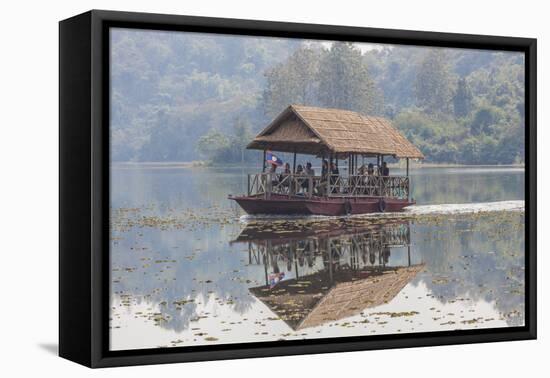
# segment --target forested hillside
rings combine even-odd
[[[524,63],[522,54],[485,51],[394,46],[360,46],[344,43],[315,43],[306,41],[183,33],[132,31],[118,29],[112,32],[111,75],[111,130],[112,160],[117,161],[176,161],[209,160],[221,163],[238,162],[257,158],[257,154],[244,151],[244,147],[253,136],[290,103],[341,108],[388,117],[414,143],[419,146],[430,162],[477,164],[505,164],[522,162],[524,154],[524,83]]]

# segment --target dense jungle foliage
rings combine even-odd
[[[220,163],[257,162],[258,153],[245,150],[246,144],[280,112],[291,103],[348,109],[368,114],[387,117],[426,155],[426,162],[468,164],[499,164],[522,163],[524,158],[524,56],[519,53],[476,50],[319,42],[299,40],[115,29],[111,35],[111,148],[113,161],[181,161],[204,160]]]

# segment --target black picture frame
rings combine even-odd
[[[59,155],[60,159],[59,194],[59,352],[60,356],[90,367],[102,367],[287,355],[488,342],[535,339],[537,334],[536,297],[536,39],[320,25],[214,18],[92,10],[59,23]],[[363,336],[314,340],[284,341],[121,351],[108,351],[109,288],[108,245],[109,221],[109,45],[108,30],[112,27],[282,37],[466,48],[525,52],[525,122],[526,126],[525,187],[526,215],[525,270],[526,326],[497,329],[433,332],[395,335]]]

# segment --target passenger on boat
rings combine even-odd
[[[312,166],[311,162],[307,162],[305,171],[306,175],[311,176],[315,176],[315,172]]]
[[[304,178],[297,178],[297,182],[299,186],[298,189],[301,190],[303,189],[306,193],[308,190],[309,186],[309,182],[307,177],[305,176],[309,176],[307,167],[307,165],[305,170],[304,170],[302,165],[298,165],[297,171],[297,175],[304,176]],[[311,167],[311,163],[308,163],[310,166]]]
[[[354,184],[356,187],[356,192],[359,194],[364,194],[365,192],[365,186],[367,182],[368,178],[367,176],[366,178],[367,172],[367,168],[364,163],[358,170],[358,176],[355,180]]]
[[[316,194],[318,193],[318,189],[315,185],[315,172],[312,166],[311,162],[307,162],[306,165],[305,171],[305,175],[308,176],[308,179],[303,181],[302,186],[306,191],[307,192],[309,188],[309,178],[310,176],[312,181],[313,179],[313,193],[311,194]]]
[[[327,160],[323,159],[322,166],[322,170],[321,174],[322,178],[322,181],[326,181],[327,173],[328,175],[329,165]]]
[[[317,194],[321,195],[325,195],[326,193],[326,184],[328,179],[329,171],[329,164],[327,160],[323,158],[322,162],[321,175],[320,181],[318,182],[318,186],[316,189]]]
[[[297,165],[295,175],[295,180],[293,180],[293,189],[295,193],[299,193],[301,190],[302,184],[301,186],[302,181],[299,176],[302,176],[304,173],[303,166],[300,164]]]
[[[387,167],[387,163],[385,162],[382,163],[381,172],[381,176],[389,176],[389,168]]]
[[[331,165],[331,175],[339,175],[339,169],[337,165],[333,162]]]
[[[284,167],[284,171],[280,174],[278,178],[279,182],[283,188],[288,188],[290,185],[290,180],[286,178],[291,175],[292,172],[291,171],[290,165],[289,163],[285,163]]]
[[[372,193],[372,188],[376,187],[375,182],[375,178],[373,177],[375,173],[374,165],[371,163],[369,163],[367,168],[366,171],[365,193],[368,194],[370,193],[371,195],[376,193]]]
[[[284,167],[284,171],[283,173],[284,175],[288,175],[291,174],[290,164],[289,163],[285,163]]]
[[[371,162],[370,164],[369,162],[367,170],[367,175],[369,176],[373,176],[374,174],[374,166]]]
[[[271,164],[271,168],[270,168],[269,172],[271,176],[271,182],[272,186],[274,186],[278,185],[279,181],[279,178],[276,171],[277,171],[277,165],[275,164]]]

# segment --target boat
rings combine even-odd
[[[247,145],[247,149],[262,150],[263,154],[262,172],[248,175],[247,193],[242,195],[229,195],[229,199],[234,200],[247,214],[312,215],[338,216],[343,215],[401,211],[406,207],[416,203],[410,195],[409,159],[420,160],[424,158],[422,152],[384,118],[363,115],[354,111],[297,105],[290,105]],[[310,155],[322,160],[322,164],[332,168],[323,170],[322,175],[306,174],[296,170],[296,154]],[[386,169],[384,158],[406,159],[406,176],[390,175]],[[281,162],[273,152],[293,153],[292,172],[280,173],[275,170]],[[347,165],[346,174],[340,174],[339,169],[342,162]]]

